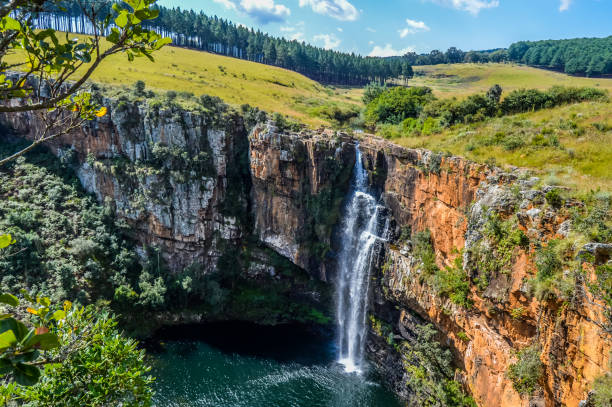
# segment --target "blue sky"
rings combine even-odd
[[[364,55],[381,56],[398,55],[407,51],[428,52],[433,49],[447,50],[451,45],[466,50],[476,50],[506,47],[514,41],[584,37],[602,37],[612,35],[612,0],[366,0],[157,0],[160,5],[202,10],[209,15],[216,15],[247,26],[257,28],[274,35],[307,42],[320,46]]]

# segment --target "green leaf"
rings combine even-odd
[[[35,346],[43,350],[49,350],[54,349],[60,346],[58,338],[55,334],[49,332],[39,335],[35,335],[29,339],[25,345],[28,347]]]
[[[58,321],[62,320],[66,318],[66,314],[65,311],[61,310],[60,310],[53,312],[52,319]]]
[[[155,47],[153,47],[157,50],[168,44],[172,43],[172,41],[170,38],[166,37],[160,39],[155,42]]]
[[[14,318],[7,318],[3,319],[0,319],[0,334],[8,331],[12,331],[17,340],[20,341],[27,335],[29,330],[27,328],[24,324]]]
[[[115,20],[115,23],[118,27],[123,28],[128,25],[128,16],[127,12],[123,11],[122,11]]]
[[[2,358],[1,360],[0,358],[0,375],[3,375],[9,373],[13,370],[13,365],[10,359],[6,358]]]
[[[22,363],[17,363],[14,367],[13,372],[15,377],[15,381],[19,384],[23,386],[31,386],[37,383],[41,375],[40,371],[36,366],[29,365]]]
[[[0,349],[5,349],[13,346],[17,343],[17,339],[13,331],[12,330],[8,330],[0,334]]]
[[[3,249],[17,242],[14,240],[10,234],[6,234],[4,235],[0,235],[0,249]]]
[[[3,26],[5,30],[15,30],[17,31],[21,29],[21,26],[20,22],[8,16],[7,16],[2,19],[2,26]]]
[[[22,363],[31,362],[35,360],[40,356],[40,352],[36,349],[32,349],[20,354],[16,355],[13,360],[13,362],[17,362]]]
[[[16,296],[13,295],[8,293],[5,293],[0,295],[0,303],[6,304],[15,307],[19,305],[19,301]]]

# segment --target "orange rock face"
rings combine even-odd
[[[354,141],[345,135],[334,135],[320,133],[284,134],[271,126],[259,126],[250,134],[250,163],[253,186],[252,192],[255,222],[255,234],[270,247],[304,269],[323,280],[327,279],[324,257],[331,244],[330,240],[333,226],[337,223],[341,204],[348,187],[348,182],[354,162]]]
[[[525,281],[535,274],[534,253],[516,252],[509,273],[491,281],[484,293],[471,285],[472,308],[466,309],[442,297],[420,277],[420,264],[409,251],[389,244],[384,274],[379,275],[386,300],[408,312],[413,312],[437,328],[453,351],[457,365],[463,369],[462,381],[479,405],[504,407],[536,405],[549,406],[578,406],[581,400],[585,400],[595,378],[607,370],[611,342],[598,325],[604,320],[599,308],[588,305],[594,299],[583,286],[586,297],[573,305],[559,302],[538,302],[525,288]],[[510,184],[518,182],[514,177],[456,157],[435,157],[428,151],[404,149],[374,138],[366,138],[360,144],[371,171],[386,174],[380,185],[383,198],[398,226],[410,226],[413,231],[430,230],[439,267],[450,265],[460,250],[473,243],[479,205],[503,213],[516,203],[508,203]],[[541,345],[544,374],[540,384],[543,391],[529,399],[518,394],[506,374],[508,366],[516,361],[516,351],[534,342]],[[532,219],[528,215],[522,216],[526,225],[520,225],[530,237],[545,241],[551,238],[565,218],[559,214],[543,212]],[[534,204],[525,198],[520,211],[535,216]],[[402,325],[401,315],[398,321],[389,321],[395,326]]]

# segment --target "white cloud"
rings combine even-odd
[[[299,0],[299,6],[302,7],[310,6],[315,13],[329,16],[342,21],[355,21],[359,16],[359,12],[349,1],[345,0]]]
[[[445,5],[450,6],[457,9],[467,11],[474,15],[478,15],[482,9],[494,8],[499,6],[499,0],[430,0],[437,3]]]
[[[212,0],[216,3],[223,5],[225,8],[230,9],[236,9],[236,5],[230,0]]]
[[[376,31],[376,30],[370,27],[368,27],[367,26],[366,31],[373,33],[377,32]]]
[[[558,10],[562,12],[568,10],[571,4],[572,0],[561,0],[560,6]]]
[[[370,53],[369,56],[372,57],[387,57],[394,56],[403,55],[409,52],[414,52],[415,48],[413,47],[408,47],[403,49],[397,50],[393,49],[392,44],[387,44],[383,47],[376,45]]]
[[[422,21],[417,21],[408,19],[406,20],[408,27],[405,28],[398,31],[401,38],[405,38],[409,34],[414,34],[420,32],[430,31],[430,28]]]
[[[331,49],[335,48],[339,46],[341,42],[341,40],[337,38],[334,34],[321,34],[313,36],[313,40],[316,42],[320,42],[323,43],[323,47],[326,49]]]
[[[260,23],[265,24],[272,22],[283,22],[291,13],[290,9],[284,5],[275,3],[275,0],[212,0],[215,2],[222,5],[228,9],[232,9],[246,14],[250,16]]]
[[[280,29],[281,32],[292,32],[296,30],[296,28],[291,26],[281,26]]]
[[[338,32],[343,32],[343,28],[339,27],[337,29]]]
[[[303,42],[305,39],[305,34],[302,32],[297,32],[290,36],[289,40],[295,40],[299,42]]]

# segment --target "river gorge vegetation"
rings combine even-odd
[[[180,325],[233,320],[268,326],[302,325],[320,333],[333,331],[333,272],[344,260],[365,272],[353,320],[366,325],[351,338],[361,347],[382,380],[407,405],[470,407],[587,401],[596,407],[610,406],[610,335],[612,335],[612,107],[609,78],[564,79],[533,84],[552,73],[508,64],[421,67],[414,80],[411,64],[438,64],[436,52],[419,58],[364,58],[274,38],[219,19],[155,6],[154,0],[130,0],[86,14],[91,3],[15,0],[0,7],[0,406],[147,406],[155,403],[151,363],[203,350],[192,343],[171,342],[175,355],[159,358],[147,354],[135,338],[154,341],[160,326],[181,336]],[[608,53],[597,51],[610,41],[572,40],[567,42],[514,43],[507,51],[475,53],[452,62],[494,57],[593,75],[606,73]],[[280,382],[286,374],[307,382],[342,383],[347,372],[318,365],[279,368]],[[352,220],[369,226],[357,236],[347,227],[341,240],[337,236],[348,215],[343,208],[350,191],[357,213]],[[64,30],[74,16],[89,16],[72,41],[52,29],[37,30],[47,23]],[[458,82],[418,74],[453,69]],[[249,341],[248,324],[231,338]],[[583,46],[588,50],[577,62],[567,56]],[[532,76],[516,87],[515,69]],[[225,55],[169,46],[168,34],[177,44]],[[357,253],[345,249],[357,240],[366,248]],[[232,357],[245,370],[257,363]],[[533,55],[556,53],[556,63]],[[364,391],[390,403],[389,394]],[[200,30],[193,38],[182,35],[196,25]],[[472,79],[484,69],[495,77]],[[339,397],[322,385],[322,397]],[[191,365],[188,358],[169,369]],[[352,280],[354,268],[347,268],[345,279]],[[323,85],[298,73],[336,86]]]

